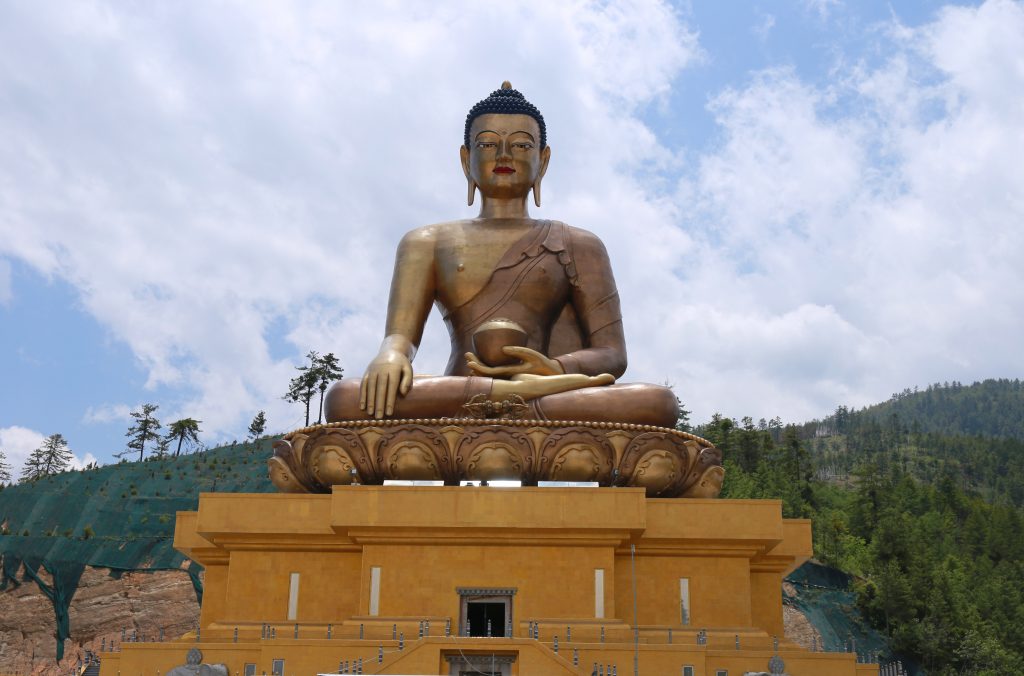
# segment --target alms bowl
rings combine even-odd
[[[507,346],[513,346],[522,347],[526,346],[528,338],[527,332],[518,324],[511,320],[501,318],[489,320],[480,325],[474,332],[472,337],[474,353],[488,366],[500,366],[513,364],[519,361],[516,357],[505,354],[502,349]]]

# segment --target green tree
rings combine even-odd
[[[782,460],[786,474],[798,489],[801,500],[805,506],[812,501],[810,483],[814,473],[810,454],[800,438],[796,426],[789,425],[784,429],[782,443]]]
[[[316,351],[311,351],[307,354],[310,364],[297,367],[299,374],[290,381],[288,390],[283,398],[287,401],[294,403],[302,403],[305,407],[305,425],[309,425],[311,401],[318,388],[319,374],[317,367],[320,357]]]
[[[135,423],[131,426],[125,436],[129,438],[125,451],[113,454],[118,458],[137,451],[139,455],[139,462],[143,459],[147,444],[151,443],[156,444],[160,441],[159,429],[163,426],[152,414],[158,409],[158,405],[148,404],[142,406],[141,410],[132,411],[130,415],[135,419]]]
[[[329,386],[334,382],[341,379],[344,370],[333,353],[328,353],[314,361],[314,369],[316,373],[317,381],[317,388],[320,392],[317,423],[321,423],[323,414],[323,401],[325,393]]]
[[[12,481],[11,467],[7,460],[5,452],[0,448],[0,484],[8,483]]]
[[[172,439],[166,436],[162,436],[157,439],[155,447],[151,453],[151,458],[156,458],[160,459],[168,457],[170,456],[169,447]]]
[[[254,440],[258,439],[264,435],[266,426],[266,416],[264,411],[260,410],[256,415],[250,424],[248,429],[249,437]]]
[[[675,429],[686,432],[692,432],[693,428],[690,421],[691,411],[687,410],[682,402],[677,397],[678,411],[679,411],[676,424]]]
[[[187,444],[187,447],[200,446],[198,435],[201,431],[199,426],[202,421],[190,418],[185,418],[170,423],[166,438],[168,442],[177,441],[174,457],[179,457],[183,445]]]
[[[756,428],[750,416],[744,416],[741,421],[742,425],[738,433],[738,442],[735,449],[735,455],[740,465],[749,471],[754,470],[767,449],[770,438],[763,431]]]
[[[716,412],[712,416],[711,420],[698,428],[698,434],[706,438],[710,441],[726,455],[732,450],[732,433],[736,427],[736,422],[732,419]]]
[[[22,476],[22,481],[33,481],[65,471],[69,464],[73,454],[69,449],[66,441],[61,434],[51,434],[40,447],[32,451],[24,466]]]

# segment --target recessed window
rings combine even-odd
[[[369,616],[379,616],[379,611],[380,587],[381,583],[381,567],[371,567],[370,573],[370,589]]]
[[[690,601],[689,578],[679,578],[680,592],[680,621],[682,625],[690,625]]]
[[[292,620],[297,619],[297,613],[299,589],[300,578],[300,574],[296,572],[292,572],[290,576],[288,606],[287,619]]]
[[[284,671],[285,659],[273,659],[272,662],[272,676],[284,676]]]
[[[691,665],[685,665],[682,669],[682,676],[694,676],[694,667]]]
[[[246,663],[244,666],[244,670],[243,672],[244,676],[256,676],[256,663]]]
[[[728,671],[726,670],[717,670],[716,672],[716,676],[728,676]]]

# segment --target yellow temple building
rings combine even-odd
[[[102,657],[102,675],[164,674],[188,664],[188,652],[194,648],[192,673],[221,673],[206,665],[224,665],[227,673],[301,675],[326,673],[552,675],[626,674],[704,676],[784,673],[793,676],[846,676],[878,674],[878,665],[858,664],[854,654],[807,651],[784,639],[781,579],[811,556],[811,523],[806,520],[783,519],[779,500],[649,499],[642,488],[336,485],[331,494],[202,494],[197,512],[179,512],[174,547],[207,568],[199,632],[174,643],[128,643]]]

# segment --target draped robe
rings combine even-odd
[[[565,372],[592,375],[610,373],[618,379],[626,369],[626,353],[618,295],[605,247],[595,235],[557,221],[544,221],[507,248],[485,285],[467,301],[445,312],[444,319],[450,335],[452,351],[444,376],[417,376],[409,393],[396,399],[394,418],[462,417],[464,404],[476,395],[490,395],[492,379],[474,375],[468,368],[463,354],[473,351],[472,332],[488,319],[505,318],[519,323],[528,333],[526,346],[557,360]],[[531,399],[529,418],[646,424],[674,427],[678,411],[676,396],[667,387],[645,384],[613,385],[578,389]],[[358,405],[360,380],[347,379],[332,386],[324,403],[327,421],[368,418]]]
[[[484,322],[497,318],[511,319],[524,328],[528,335],[526,346],[559,361],[566,373],[622,375],[627,363],[618,295],[605,248],[596,236],[555,221],[545,221],[510,246],[502,256],[487,282],[472,298],[443,315],[451,337],[452,349],[446,375],[470,375],[463,354],[473,351],[472,334]]]

